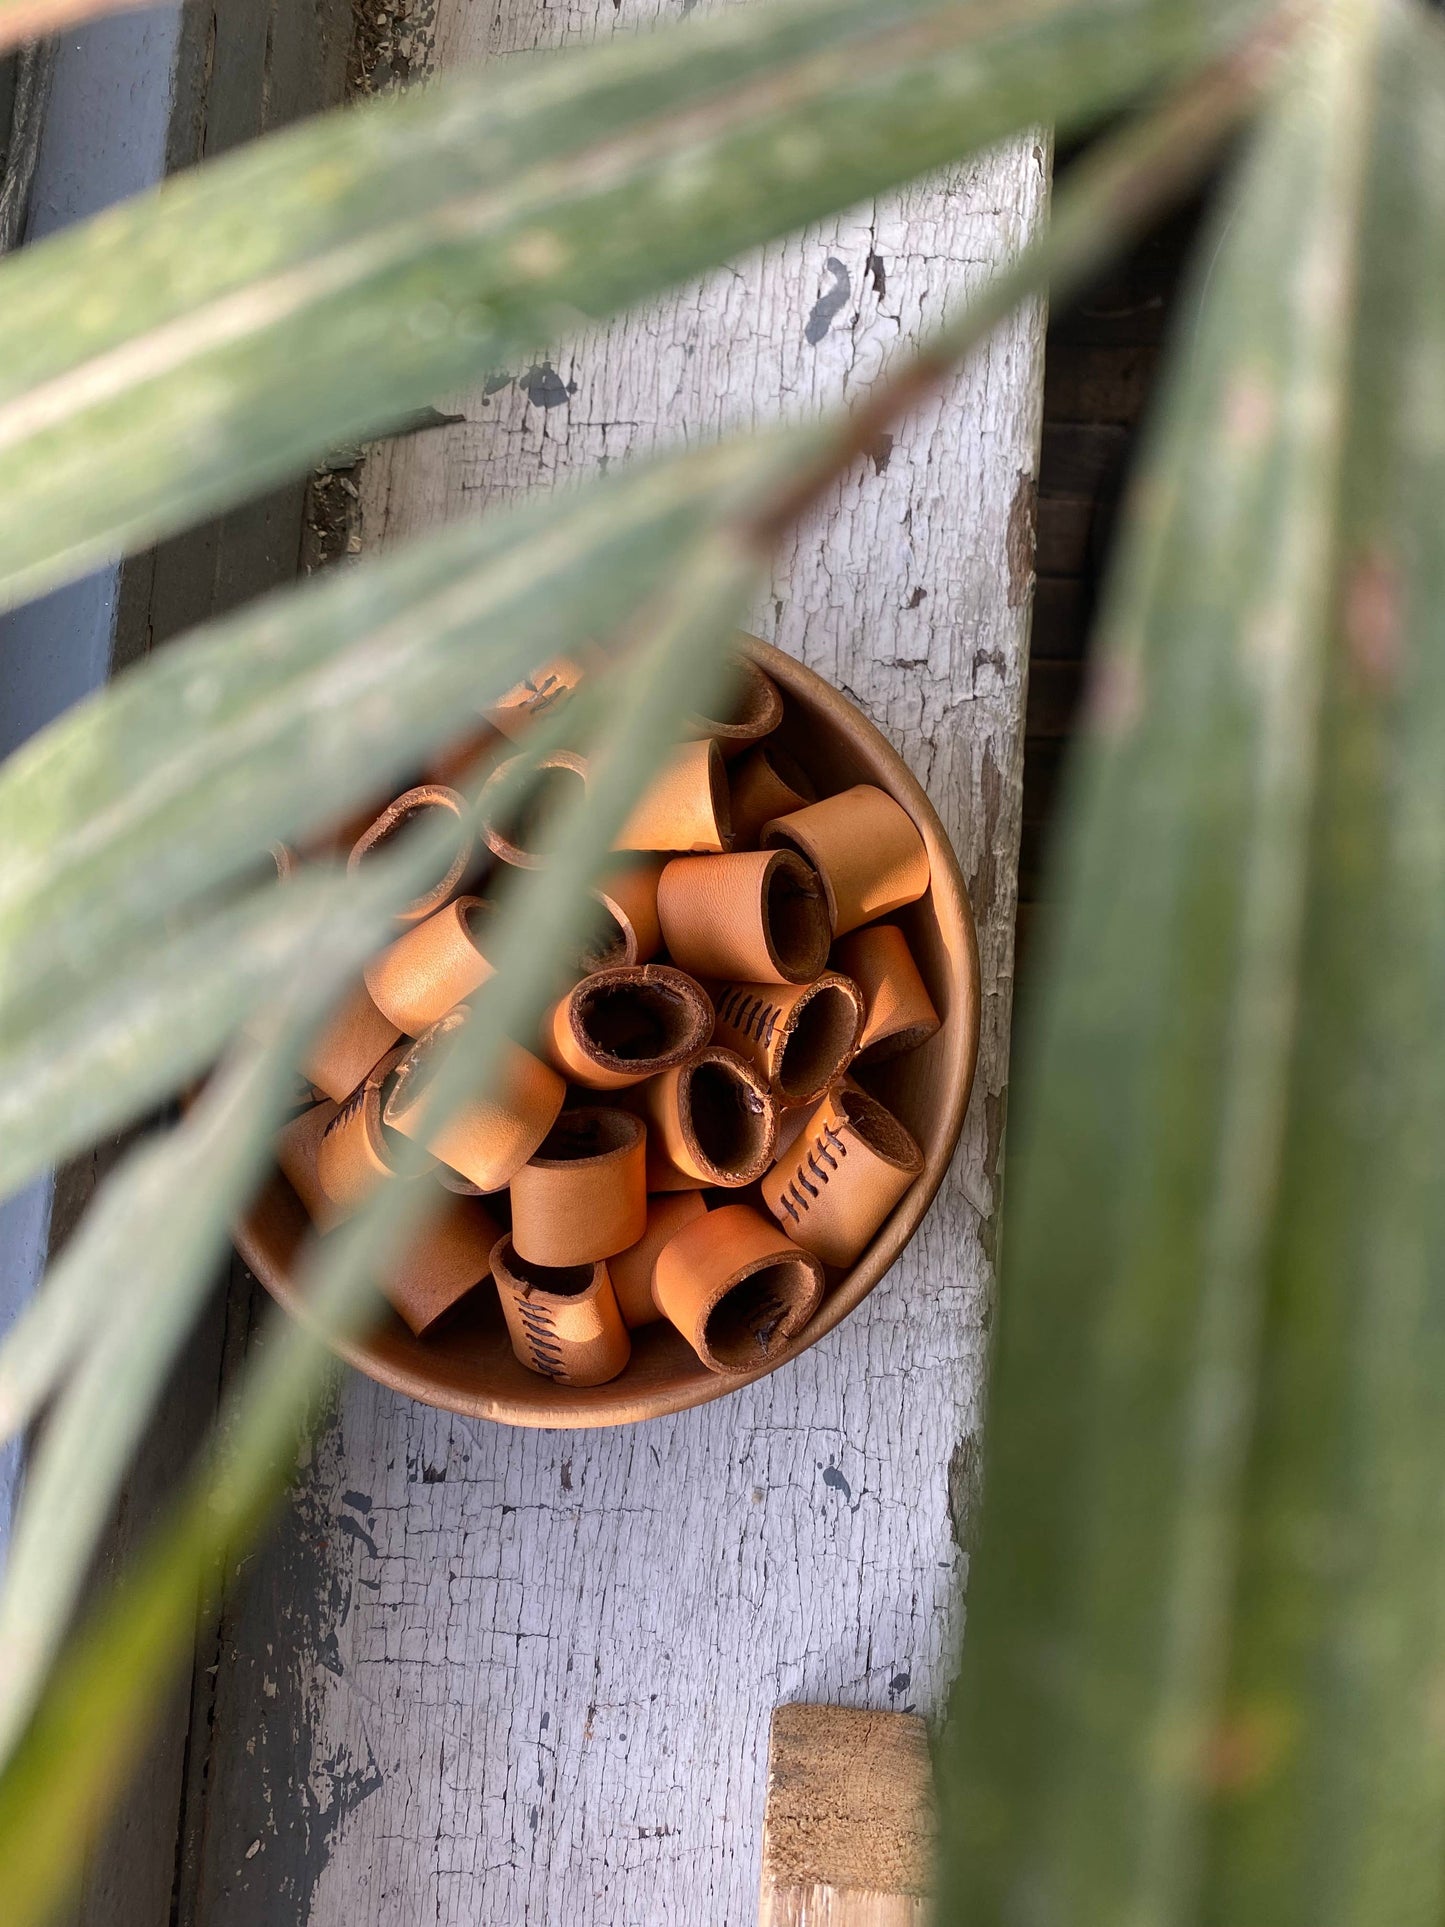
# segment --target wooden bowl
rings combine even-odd
[[[821,1307],[793,1344],[758,1372],[724,1377],[705,1370],[679,1334],[663,1322],[635,1331],[630,1365],[616,1381],[592,1389],[560,1385],[529,1372],[514,1357],[495,1295],[484,1288],[473,1293],[439,1331],[418,1340],[391,1314],[364,1337],[339,1344],[338,1355],[373,1379],[431,1405],[473,1417],[541,1428],[577,1428],[634,1422],[715,1400],[790,1360],[835,1327],[879,1282],[916,1231],[946,1173],[962,1128],[975,1072],[980,1022],[980,984],[975,928],[967,892],[948,838],[921,786],[877,729],[850,702],[802,664],[761,642],[752,653],[785,694],[785,716],[777,734],[825,795],[863,781],[884,788],[906,808],[926,841],[933,881],[927,897],[888,918],[902,926],[942,1021],[940,1031],[920,1049],[863,1071],[862,1079],[909,1128],[925,1153],[923,1172],[857,1263],[847,1273],[831,1272]],[[286,1180],[276,1173],[236,1231],[236,1243],[247,1264],[286,1311],[305,1316],[293,1277],[293,1262],[310,1224]]]

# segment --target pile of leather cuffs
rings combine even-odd
[[[487,991],[490,918],[485,871],[545,862],[544,810],[516,808],[503,759],[481,793],[481,839],[472,839],[452,778],[565,703],[587,666],[558,661],[517,687],[412,789],[345,834],[354,866],[425,810],[456,813],[459,843],[443,875],[398,918],[398,931],[315,1040],[303,1069],[315,1095],[277,1140],[278,1164],[322,1236],[395,1174],[399,1139],[421,1143],[433,1163],[414,1183],[440,1183],[451,1195],[383,1283],[397,1314],[421,1337],[488,1285],[495,1290],[518,1361],[567,1385],[600,1385],[627,1369],[633,1330],[667,1320],[710,1372],[741,1376],[769,1363],[799,1338],[834,1276],[854,1265],[924,1168],[913,1136],[851,1073],[928,1041],[940,1024],[901,927],[880,919],[926,895],[930,879],[924,840],[900,803],[866,783],[826,796],[773,736],[785,709],[777,687],[745,658],[728,715],[702,719],[633,811],[618,842],[618,866],[595,887],[599,926],[570,987],[545,1015],[531,1049],[511,1045],[493,1092],[437,1128],[428,1121],[428,1092],[439,1049]],[[543,758],[553,787],[587,784],[586,759],[567,748]]]

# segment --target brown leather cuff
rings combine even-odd
[[[706,857],[678,857],[664,868],[659,886],[658,909],[664,941],[674,963],[697,977],[740,982],[809,983],[825,970],[831,933],[822,886],[811,865],[789,850],[775,850]]]
[[[394,800],[355,841],[348,860],[348,869],[354,871],[369,858],[379,853],[391,840],[418,824],[426,816],[441,811],[455,817],[457,841],[454,856],[436,883],[397,914],[398,923],[416,923],[440,908],[460,885],[472,860],[473,840],[465,800],[457,791],[440,785],[423,785],[412,789]]]
[[[877,1062],[917,1048],[940,1029],[939,1018],[900,928],[885,924],[860,929],[840,941],[834,956],[836,967],[854,980],[863,994],[866,1014],[857,1054]]]
[[[635,1115],[619,1109],[565,1109],[533,1158],[511,1180],[513,1248],[527,1262],[555,1267],[589,1264],[626,1249],[644,1235],[647,1222],[645,1126]]]
[[[494,972],[480,949],[480,936],[492,914],[491,905],[479,897],[464,895],[408,930],[365,968],[366,986],[376,1007],[402,1032],[415,1038],[477,990]]]
[[[546,862],[548,838],[554,834],[558,814],[587,782],[587,760],[575,751],[560,747],[534,760],[524,752],[498,765],[482,789],[479,806],[483,837],[490,851],[501,861],[518,868],[542,868]],[[526,771],[536,770],[529,783]]]
[[[909,1132],[878,1101],[855,1086],[842,1081],[829,1092],[787,1154],[763,1179],[763,1195],[767,1206],[792,1239],[831,1266],[853,1265],[923,1169],[923,1155]]]
[[[745,1058],[765,1078],[779,1106],[803,1105],[820,1097],[854,1058],[864,1015],[863,997],[854,983],[842,974],[827,972],[812,983],[800,985],[731,984],[712,987],[716,1012],[715,1042]]]
[[[783,701],[777,685],[748,657],[738,657],[732,666],[732,678],[722,717],[713,718],[699,715],[691,719],[691,728],[698,736],[716,740],[725,759],[739,755],[777,728],[783,716]]]
[[[517,1255],[509,1235],[502,1237],[492,1251],[490,1263],[516,1357],[526,1368],[565,1385],[588,1386],[609,1382],[624,1369],[630,1356],[630,1340],[622,1321],[605,1262],[556,1269],[531,1263]]]
[[[383,1124],[425,1144],[428,1150],[488,1194],[503,1189],[536,1151],[559,1115],[565,1096],[565,1083],[546,1065],[514,1043],[503,1046],[495,1094],[465,1107],[436,1132],[427,1126],[427,1096],[445,1040],[467,1019],[467,1010],[459,1008],[431,1028],[400,1057],[382,1111]]]
[[[835,938],[923,896],[929,887],[930,871],[924,839],[903,807],[883,790],[864,783],[766,824],[761,838],[765,848],[792,847],[816,867],[825,891]]]
[[[621,965],[644,964],[654,959],[663,946],[657,908],[658,885],[664,864],[662,859],[652,856],[614,869],[601,879],[591,894],[601,907],[599,925],[578,964],[583,972]]]
[[[711,1186],[737,1189],[761,1177],[773,1159],[777,1126],[776,1106],[765,1082],[752,1067],[734,1053],[709,1045],[680,1067],[663,1073],[628,1093],[629,1105],[640,1110],[648,1124],[647,1181],[648,1191],[667,1192]]]
[[[681,745],[629,816],[615,843],[619,850],[720,853],[730,847],[731,832],[726,767],[718,744],[710,739]]]
[[[605,968],[582,980],[545,1015],[542,1025],[542,1051],[555,1070],[573,1082],[594,1090],[621,1090],[681,1064],[709,1041],[713,1027],[713,1008],[706,994],[688,975],[667,965],[652,965]]]
[[[608,1268],[623,1321],[632,1330],[657,1321],[663,1316],[653,1296],[652,1283],[656,1257],[678,1231],[706,1213],[707,1206],[701,1191],[690,1190],[648,1197],[645,1231],[635,1244],[608,1259]]]
[[[723,1205],[678,1231],[663,1248],[656,1261],[652,1285],[658,1306],[710,1370],[720,1374],[747,1373],[766,1365],[801,1332],[821,1300],[825,1280],[821,1264],[746,1205]]]
[[[301,1063],[302,1074],[317,1088],[339,1103],[347,1099],[384,1055],[396,1045],[401,1032],[376,1006],[364,984],[358,984],[342,1001],[310,1043]]]
[[[478,723],[467,732],[450,742],[432,756],[424,771],[426,782],[430,785],[463,789],[475,781],[485,764],[504,749],[507,739],[489,724]]]
[[[730,803],[734,848],[744,850],[755,847],[766,823],[805,807],[816,800],[816,789],[807,774],[780,745],[764,741],[753,748],[730,770]]]
[[[394,1309],[415,1335],[423,1336],[489,1275],[491,1251],[502,1234],[501,1227],[483,1205],[468,1197],[450,1198],[414,1238],[380,1286]]]
[[[319,1231],[329,1230],[342,1215],[327,1194],[318,1175],[318,1155],[325,1130],[335,1117],[339,1107],[334,1101],[326,1100],[303,1111],[283,1127],[276,1140],[276,1163]]]
[[[405,1052],[400,1047],[386,1054],[336,1112],[324,1131],[317,1151],[316,1176],[322,1189],[335,1208],[336,1217],[356,1209],[379,1185],[395,1176],[395,1157],[383,1115],[383,1090],[394,1074]]]
[[[585,676],[584,665],[572,658],[558,656],[523,679],[484,712],[492,726],[513,741],[521,740],[533,724],[565,704]]]

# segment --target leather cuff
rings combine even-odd
[[[816,1100],[838,1077],[854,1057],[864,1017],[864,1000],[856,985],[842,974],[827,972],[812,983],[800,985],[731,984],[712,987],[717,1018],[713,1041],[745,1058],[765,1078],[779,1106],[800,1106]]]
[[[484,712],[488,721],[494,728],[513,741],[521,740],[534,723],[564,705],[582,680],[585,672],[582,664],[569,657],[557,657],[524,678]]]
[[[503,1236],[493,1249],[490,1262],[515,1354],[526,1368],[565,1385],[590,1386],[609,1382],[626,1367],[631,1348],[604,1262],[561,1268],[533,1264],[517,1255],[510,1236]]]
[[[749,1373],[768,1363],[801,1332],[821,1300],[825,1280],[821,1264],[750,1207],[726,1204],[679,1230],[662,1249],[656,1261],[653,1284],[657,1304],[709,1370],[720,1374]]]
[[[940,1029],[940,1020],[901,930],[895,925],[882,924],[861,929],[844,938],[836,947],[835,966],[854,980],[863,995],[866,1013],[858,1048],[859,1056],[877,1062],[919,1047]]]
[[[930,871],[926,848],[916,825],[896,800],[875,786],[863,783],[769,823],[761,834],[764,848],[790,847],[814,864],[822,880],[835,938],[922,897],[929,887]]]
[[[678,1066],[709,1041],[713,1027],[713,1007],[703,990],[688,975],[667,965],[650,965],[606,968],[582,980],[547,1013],[542,1024],[542,1050],[554,1069],[572,1082],[594,1090],[620,1090]]]
[[[652,1285],[655,1263],[660,1252],[678,1231],[706,1213],[707,1206],[701,1191],[689,1190],[648,1197],[645,1231],[635,1244],[608,1259],[608,1269],[622,1318],[630,1330],[658,1321],[663,1316],[654,1298]]]
[[[619,850],[719,853],[731,847],[731,829],[726,766],[717,743],[710,739],[682,744],[632,811],[615,843]]]
[[[401,1031],[415,1038],[477,990],[494,972],[480,949],[480,936],[493,911],[484,899],[464,895],[408,930],[365,968],[365,981],[374,1005]]]
[[[627,1096],[648,1122],[647,1183],[649,1191],[667,1192],[713,1186],[737,1189],[761,1177],[774,1158],[778,1113],[766,1083],[748,1063],[733,1053],[709,1044],[680,1067],[652,1078]]]
[[[479,807],[483,838],[495,857],[513,867],[533,869],[543,867],[547,859],[546,846],[554,832],[558,811],[579,786],[586,788],[587,760],[575,751],[559,748],[534,759],[524,752],[496,766],[483,787]],[[529,787],[526,775],[528,769],[536,770]]]
[[[807,774],[780,745],[765,741],[748,751],[730,771],[730,808],[734,845],[738,850],[755,847],[766,823],[805,807],[816,800],[816,789]]]
[[[441,785],[423,785],[409,790],[391,803],[354,842],[347,863],[351,872],[424,817],[435,812],[447,812],[456,819],[457,843],[454,857],[436,883],[397,914],[397,922],[408,924],[418,922],[440,908],[460,885],[471,861],[473,842],[465,800],[457,791]]]
[[[601,907],[598,927],[578,963],[584,973],[615,966],[644,964],[654,959],[663,946],[657,908],[658,885],[664,864],[662,858],[650,857],[608,872],[593,889],[592,896]]]
[[[323,1135],[340,1107],[328,1099],[303,1111],[284,1126],[276,1139],[276,1162],[318,1230],[329,1230],[341,1215],[327,1194],[318,1174],[318,1156]]]
[[[794,1144],[763,1180],[763,1195],[768,1208],[793,1240],[829,1265],[845,1267],[854,1263],[923,1169],[923,1157],[911,1134],[875,1099],[857,1087],[842,1082],[830,1091]]]
[[[722,717],[693,716],[690,726],[698,736],[716,740],[724,757],[729,759],[742,753],[777,728],[783,716],[783,701],[776,684],[748,657],[737,657],[731,667],[730,683]]]
[[[407,1049],[397,1062],[381,1114],[383,1124],[423,1143],[430,1152],[488,1194],[503,1189],[538,1148],[556,1120],[565,1097],[565,1084],[549,1067],[516,1044],[506,1043],[501,1054],[495,1095],[471,1102],[434,1133],[426,1127],[427,1095],[437,1068],[437,1053],[468,1017],[466,1009],[450,1012]]]
[[[537,1152],[511,1180],[512,1235],[515,1252],[530,1263],[559,1267],[586,1264],[615,1255],[643,1237],[647,1222],[645,1129],[641,1119],[622,1109],[565,1109]]]
[[[424,767],[426,784],[462,790],[474,782],[488,762],[502,751],[507,740],[489,724],[479,723],[465,734],[455,738],[434,754]]]
[[[452,1197],[414,1237],[389,1274],[380,1280],[381,1290],[408,1328],[417,1336],[423,1336],[489,1275],[491,1252],[503,1231],[489,1211],[472,1198]]]
[[[665,945],[675,965],[698,977],[740,982],[806,983],[824,971],[831,935],[827,907],[818,876],[809,863],[786,849],[711,856],[676,858],[664,868],[659,886],[658,911]]]
[[[401,1032],[376,1006],[363,982],[349,992],[310,1043],[300,1065],[304,1076],[316,1087],[338,1103],[347,1099],[384,1055],[396,1045]]]
[[[339,1107],[325,1128],[317,1151],[316,1176],[339,1216],[355,1209],[381,1184],[395,1175],[395,1160],[383,1114],[383,1092],[405,1054],[401,1046],[388,1053]]]

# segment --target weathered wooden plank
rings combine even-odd
[[[204,1927],[277,1920],[360,1927],[409,1919],[591,1924],[747,1920],[756,1906],[766,1735],[773,1704],[793,1697],[934,1712],[951,1671],[991,1292],[1010,1001],[1030,577],[1016,538],[1032,499],[1040,418],[1042,317],[1035,309],[1002,330],[942,396],[858,467],[789,543],[753,625],[854,694],[918,770],[956,840],[979,915],[985,1013],[979,1079],[956,1168],[914,1247],[860,1313],[785,1372],[703,1410],[613,1434],[522,1434],[432,1413],[351,1377],[280,1531],[238,1573],[227,1600],[185,1921]],[[974,166],[831,222],[622,323],[506,371],[458,403],[464,423],[381,451],[365,475],[366,541],[384,543],[654,447],[856,394],[939,313],[1033,232],[1048,192],[1045,146],[1024,140]],[[491,58],[628,24],[658,9],[604,0],[508,0],[484,10],[448,0],[411,18],[401,58]]]

